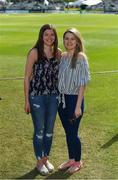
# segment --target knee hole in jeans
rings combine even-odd
[[[43,139],[43,131],[42,130],[38,133],[36,133],[36,137],[41,140]]]
[[[46,137],[51,138],[53,134],[51,133],[46,133]]]

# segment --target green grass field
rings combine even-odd
[[[81,179],[118,179],[118,96],[118,73],[108,73],[98,74],[94,72],[118,70],[118,15],[90,14],[25,14],[27,15],[21,14],[0,14],[0,96],[3,100],[0,100],[0,179]],[[39,175],[34,168],[35,166],[35,159],[33,154],[32,139],[33,128],[30,116],[24,113],[23,79],[17,80],[12,79],[6,80],[1,78],[9,78],[24,77],[24,68],[28,50],[32,47],[37,39],[39,28],[46,23],[51,23],[55,25],[57,29],[59,40],[59,46],[63,51],[62,37],[63,33],[67,28],[74,27],[78,28],[83,36],[87,55],[88,55],[91,73],[91,81],[88,87],[85,95],[86,107],[85,112],[80,129],[80,135],[82,142],[82,156],[84,163],[84,168],[80,170],[80,172],[70,176],[57,171],[58,165],[68,159],[64,132],[58,117],[58,115],[55,124],[53,144],[50,158],[55,166],[55,172],[46,178]]]

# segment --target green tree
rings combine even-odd
[[[68,3],[70,2],[74,2],[76,0],[63,0]]]

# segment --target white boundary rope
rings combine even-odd
[[[92,75],[96,75],[99,74],[97,75],[102,74],[107,74],[118,73],[118,70],[114,70],[110,71],[101,71],[95,72],[91,72]],[[9,80],[23,80],[25,78],[23,77],[10,77],[8,78],[0,78],[0,81]]]
[[[9,80],[23,80],[25,78],[23,77],[10,77],[8,78],[0,78],[0,81]]]
[[[91,72],[91,74],[105,74],[118,73],[118,70],[114,70],[110,71],[101,71],[95,72]]]

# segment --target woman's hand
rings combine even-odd
[[[77,107],[76,105],[75,112],[75,117],[77,118],[81,116],[82,114],[82,112],[81,107]]]
[[[81,116],[82,114],[81,106],[83,97],[84,97],[85,86],[80,86],[79,91],[77,102],[75,110],[75,117],[77,118]]]
[[[25,106],[24,109],[27,114],[31,113],[30,112],[30,103],[29,102],[25,102]]]

